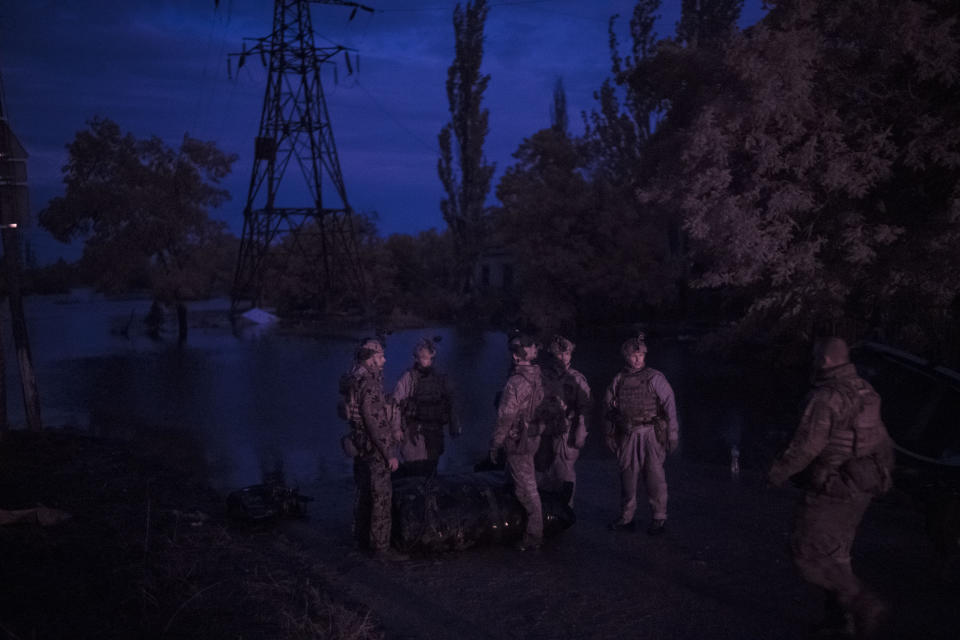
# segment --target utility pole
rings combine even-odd
[[[0,233],[3,249],[3,265],[11,316],[11,325],[19,366],[27,426],[30,430],[37,431],[42,429],[39,395],[30,350],[21,291],[21,264],[19,231],[29,214],[26,166],[27,154],[10,127],[7,119],[2,81],[0,76]],[[5,431],[8,427],[6,387],[6,365],[2,344],[0,342],[0,431]]]
[[[254,161],[244,213],[244,224],[234,280],[231,307],[233,314],[269,301],[265,278],[281,276],[296,257],[316,276],[309,279],[317,285],[309,295],[317,308],[328,309],[363,300],[366,287],[351,210],[346,193],[321,80],[322,65],[330,64],[336,77],[334,57],[342,54],[348,71],[352,73],[358,60],[351,61],[351,50],[343,46],[315,47],[310,11],[310,4],[339,5],[352,8],[351,20],[359,10],[373,12],[372,8],[353,2],[337,0],[274,0],[273,31],[263,38],[246,38],[242,52],[228,55],[228,70],[235,59],[238,72],[250,56],[257,56],[268,72],[258,134],[254,146]],[[287,169],[298,170],[299,178],[284,180]]]

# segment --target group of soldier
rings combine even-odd
[[[805,488],[793,524],[790,552],[802,578],[823,589],[827,601],[822,629],[871,638],[882,628],[888,607],[852,573],[849,554],[859,523],[872,498],[888,489],[893,461],[892,444],[880,418],[880,399],[870,384],[858,376],[842,338],[820,340],[815,348],[813,386],[792,442],[768,470],[768,485],[779,486],[791,478]],[[354,530],[360,547],[385,560],[401,560],[406,557],[390,547],[392,486],[391,475],[401,465],[418,473],[435,473],[444,447],[444,427],[454,437],[461,434],[449,382],[433,365],[437,350],[431,340],[420,340],[413,349],[414,364],[402,375],[392,395],[383,391],[384,344],[372,338],[361,341],[352,370],[341,379],[342,415],[352,425],[343,447],[353,457],[356,488]],[[488,457],[494,465],[503,461],[516,497],[526,513],[524,534],[516,547],[521,551],[536,550],[544,540],[540,491],[567,491],[572,508],[576,481],[575,464],[585,444],[593,412],[590,387],[585,377],[570,365],[575,345],[562,335],[550,337],[543,355],[532,336],[516,335],[507,342],[513,365],[499,397]],[[605,443],[616,458],[620,472],[620,516],[608,526],[613,531],[634,531],[639,481],[643,481],[652,516],[646,533],[658,536],[666,531],[668,493],[663,461],[679,447],[679,430],[674,393],[664,374],[646,365],[647,346],[642,334],[626,340],[620,348],[624,364],[605,391],[600,412]]]

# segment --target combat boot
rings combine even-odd
[[[647,530],[647,534],[653,536],[660,535],[666,532],[665,527],[666,520],[662,519],[654,519],[650,525]]]
[[[409,556],[398,551],[392,548],[388,548],[383,550],[377,550],[371,556],[376,560],[383,563],[397,563],[409,560]]]
[[[829,638],[833,639],[844,638],[854,638],[854,624],[852,615],[844,610],[833,593],[828,593],[825,600],[824,617],[821,621],[812,627],[813,636],[817,638]]]
[[[853,603],[852,609],[857,640],[877,640],[888,637],[887,633],[890,620],[890,611],[888,606],[875,594],[871,592],[863,592]]]
[[[523,539],[515,545],[516,549],[522,552],[539,550],[542,544],[542,540],[528,535],[524,535]]]
[[[625,523],[618,520],[608,525],[608,529],[612,531],[617,531],[632,532],[636,529],[636,525],[634,521],[627,522]]]

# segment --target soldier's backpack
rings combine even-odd
[[[892,486],[891,470],[894,463],[892,443],[882,419],[880,396],[868,382],[860,378],[836,385],[833,387],[846,398],[849,404],[849,426],[853,435],[852,450],[852,457],[840,467],[840,472],[848,482],[860,490],[875,495],[880,495],[887,492]]]

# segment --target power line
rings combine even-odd
[[[430,144],[423,140],[420,136],[405,125],[395,116],[383,106],[381,102],[356,78],[353,83],[362,89],[379,110],[415,140],[419,144],[427,150],[433,153],[439,153],[438,147]]]

